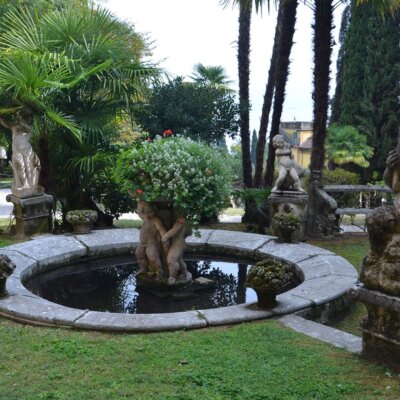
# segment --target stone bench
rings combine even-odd
[[[374,185],[325,185],[324,190],[335,199],[335,195],[352,194],[359,194],[359,205],[365,204],[365,207],[339,207],[334,211],[338,219],[338,224],[340,225],[345,215],[352,217],[351,224],[365,231],[367,226],[360,226],[353,222],[356,215],[364,215],[366,216],[372,213],[374,209],[371,205],[371,196],[374,194],[390,194],[394,192],[389,187],[385,187]],[[361,201],[364,194],[365,200]]]

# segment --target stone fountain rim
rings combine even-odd
[[[18,321],[36,325],[61,327],[88,330],[95,330],[121,332],[138,332],[201,328],[263,319],[326,306],[346,295],[358,282],[358,274],[352,265],[344,259],[331,252],[305,243],[291,244],[278,243],[275,237],[248,233],[219,230],[201,230],[201,238],[192,237],[187,238],[187,252],[192,253],[209,253],[214,255],[256,257],[271,256],[293,264],[304,276],[304,281],[296,287],[278,296],[278,305],[270,310],[258,310],[250,303],[220,308],[165,314],[123,314],[74,309],[50,302],[31,293],[23,286],[22,281],[41,271],[56,268],[69,263],[81,261],[86,259],[126,254],[133,251],[139,243],[139,229],[109,229],[93,231],[89,234],[63,235],[42,235],[26,242],[16,244],[1,249],[0,253],[7,254],[18,266],[7,282],[8,297],[0,299],[0,315]]]

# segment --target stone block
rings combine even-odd
[[[348,276],[351,277],[358,278],[358,273],[352,265],[348,261],[343,258],[339,256],[331,255],[323,255],[310,258],[306,260],[299,262],[298,265],[302,270],[304,274],[305,280],[308,280],[322,277],[330,275]]]
[[[264,245],[256,250],[256,255],[262,256],[265,255],[270,255],[278,259],[285,261],[289,261],[295,263],[305,260],[318,255],[334,255],[334,253],[324,249],[314,246],[303,243],[292,244],[286,243],[280,243],[275,240],[270,240]]]
[[[180,313],[154,314],[118,314],[90,311],[74,322],[74,327],[81,329],[113,331],[141,332],[189,329],[206,327],[206,321],[198,316],[197,312],[193,311]]]
[[[357,353],[361,353],[362,343],[361,338],[339,330],[311,321],[302,318],[294,315],[288,315],[279,319],[280,322],[296,331],[324,342],[331,344],[336,347],[343,348],[350,352]]]
[[[75,320],[86,312],[85,310],[79,310],[66,307],[53,303],[37,297],[30,297],[19,295],[15,295],[4,298],[0,300],[0,314],[3,313],[14,319],[21,321],[29,321],[33,323],[68,326],[72,326]]]
[[[207,243],[209,249],[214,253],[222,252],[234,255],[239,255],[254,254],[254,251],[274,239],[274,237],[265,235],[221,230],[216,230],[211,233]]]
[[[354,277],[342,276],[327,276],[306,281],[288,292],[288,294],[298,296],[313,301],[317,306],[334,300],[344,295],[358,283],[358,279]]]
[[[87,255],[87,248],[75,238],[73,236],[49,235],[43,235],[32,240],[6,247],[6,250],[11,251],[15,251],[38,262],[38,267],[31,267],[32,273],[36,272],[43,267],[48,266],[52,264],[56,265],[65,264],[69,262],[78,260]]]
[[[88,248],[88,256],[96,256],[113,255],[131,253],[138,246],[139,242],[140,231],[137,229],[109,229],[105,230],[95,230],[88,234],[75,235],[76,239]]]
[[[208,325],[212,326],[216,326],[220,325],[240,323],[255,320],[264,319],[273,316],[273,312],[270,310],[266,310],[256,309],[255,303],[251,305],[247,304],[236,305],[222,308],[220,308],[201,310],[198,311],[199,317],[204,318]]]
[[[313,306],[313,302],[309,299],[304,298],[290,294],[288,291],[284,293],[277,296],[277,305],[272,309],[273,315],[282,315],[294,313],[303,309],[305,309]]]

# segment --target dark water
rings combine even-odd
[[[215,308],[256,301],[257,297],[254,291],[244,287],[248,265],[230,261],[214,260],[205,259],[201,260],[185,259],[188,269],[192,274],[194,279],[201,276],[213,280],[216,285],[212,288],[197,290],[189,289],[172,291],[164,290],[159,291],[137,288],[135,274],[138,269],[137,263],[133,263],[131,257],[124,257],[91,261],[66,267],[35,276],[24,284],[30,291],[50,301],[73,308],[120,313],[165,313],[201,309]]]

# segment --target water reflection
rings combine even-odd
[[[192,274],[194,279],[201,277],[209,278],[215,283],[214,287],[200,290],[194,285],[183,290],[153,290],[136,287],[135,273],[139,270],[137,263],[132,263],[130,258],[126,257],[118,260],[114,259],[91,261],[84,264],[74,265],[35,276],[24,284],[30,291],[50,301],[73,308],[120,313],[164,313],[221,307],[256,301],[256,296],[253,290],[244,287],[248,265],[222,260],[200,260],[186,259],[188,269]]]

